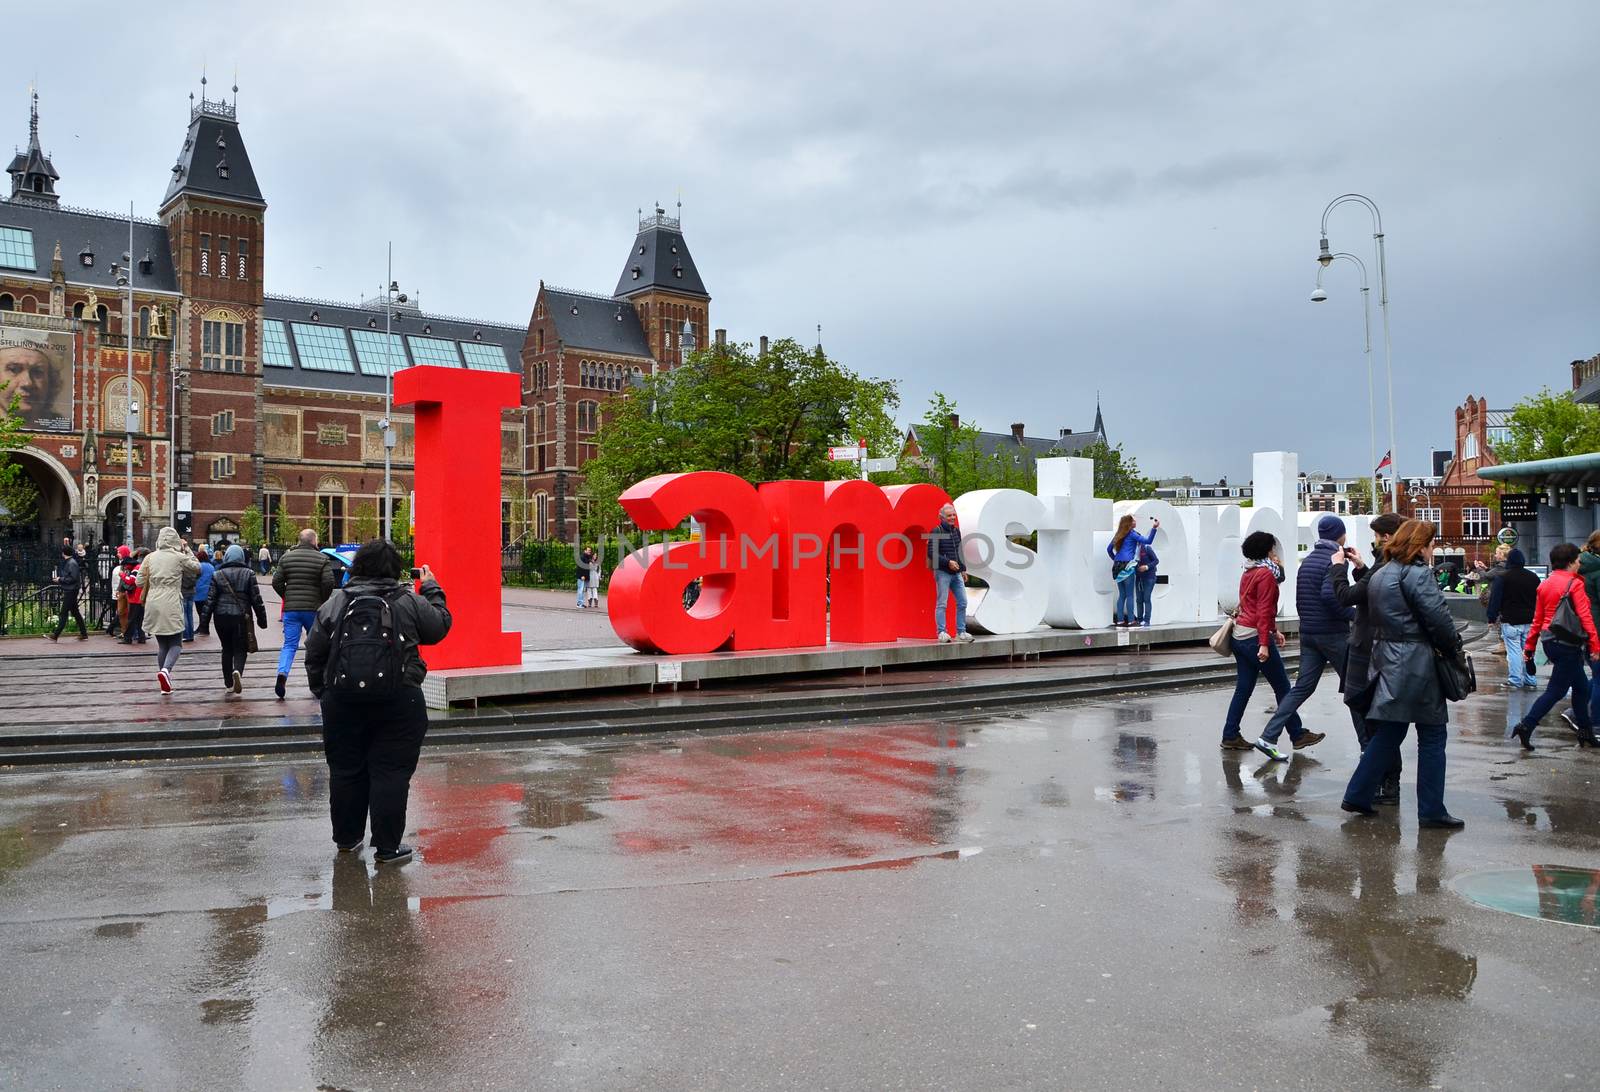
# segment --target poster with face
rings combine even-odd
[[[73,359],[73,339],[71,334],[5,326],[0,326],[0,407],[9,410],[14,398],[26,428],[33,430],[72,431]]]

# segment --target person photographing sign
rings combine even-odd
[[[418,590],[401,585],[401,557],[389,541],[378,539],[361,546],[354,556],[349,583],[335,592],[318,611],[307,638],[306,670],[310,689],[322,704],[324,753],[330,770],[330,808],[333,839],[341,853],[359,851],[370,818],[375,860],[380,864],[402,863],[413,856],[413,848],[402,843],[409,789],[428,722],[421,684],[427,671],[419,646],[439,643],[449,633],[452,621],[444,593],[427,566],[421,566]]]

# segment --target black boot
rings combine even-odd
[[[281,673],[277,675],[274,689],[276,695],[279,700],[284,700],[286,696],[286,691],[287,675]]]
[[[1385,777],[1379,790],[1374,799],[1374,803],[1378,805],[1398,805],[1400,801],[1400,780],[1398,772],[1392,772]]]

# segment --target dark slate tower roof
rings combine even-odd
[[[29,142],[27,151],[16,154],[7,169],[12,181],[11,201],[55,205],[60,200],[53,185],[60,178],[49,158],[42,151],[39,135],[38,95],[35,90],[31,94],[30,111]]]
[[[637,236],[621,275],[614,295],[619,298],[628,298],[650,290],[663,290],[706,299],[710,299],[682,236],[680,218],[667,216],[663,208],[656,206],[653,215],[642,215]]]
[[[227,199],[265,207],[266,203],[261,193],[239,130],[236,104],[205,99],[203,91],[199,105],[191,103],[191,121],[184,143],[173,168],[171,181],[162,202],[163,209],[183,193]]]
[[[555,324],[557,336],[564,346],[649,359],[651,355],[646,337],[632,302],[541,284],[541,291],[548,313]]]

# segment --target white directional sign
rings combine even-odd
[[[865,459],[864,468],[866,472],[871,473],[892,471],[897,468],[897,459],[892,457],[873,459]]]
[[[829,452],[829,460],[834,461],[855,461],[860,457],[861,449],[853,446],[847,447],[830,447]]]

